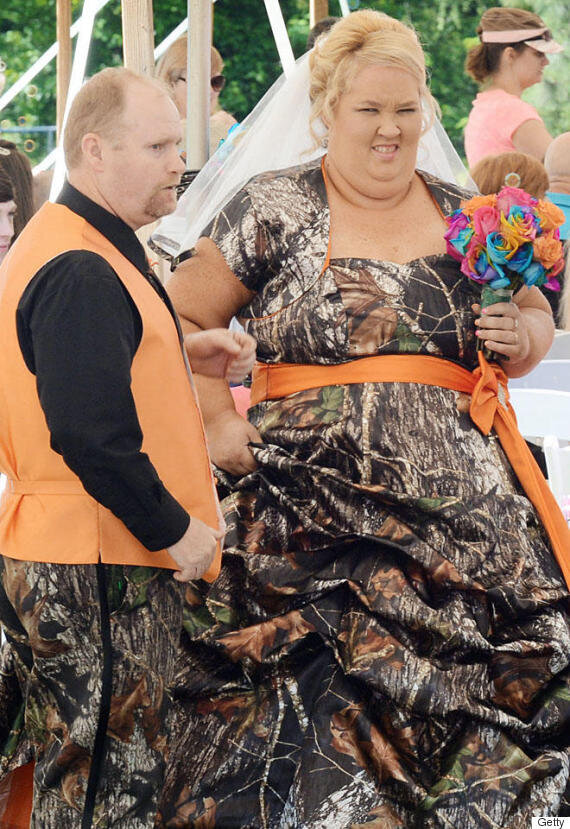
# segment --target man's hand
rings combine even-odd
[[[215,556],[217,542],[223,538],[225,530],[214,530],[196,517],[191,517],[190,524],[182,538],[168,549],[169,553],[179,566],[181,570],[173,572],[174,579],[183,582],[199,579],[209,568]]]
[[[214,328],[186,335],[184,343],[193,371],[207,376],[225,379],[229,382],[238,383],[250,372],[255,360],[256,344],[254,338],[244,332],[220,328]]]
[[[261,443],[262,439],[256,428],[233,409],[226,409],[213,420],[208,423],[206,430],[208,447],[211,459],[215,465],[232,474],[242,476],[256,469],[257,465],[248,445],[248,442]]]

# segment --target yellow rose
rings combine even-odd
[[[507,220],[503,214],[501,214],[500,225],[500,233],[504,238],[508,247],[514,251],[521,245],[533,240],[529,225],[515,219]]]

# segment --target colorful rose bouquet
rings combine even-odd
[[[559,236],[559,227],[564,221],[564,215],[560,209],[548,200],[537,199],[518,188],[504,187],[499,193],[475,197],[461,203],[461,207],[446,218],[449,228],[445,235],[448,253],[461,263],[461,271],[467,277],[482,285],[481,307],[486,307],[497,302],[510,301],[511,295],[523,286],[545,287],[555,291],[561,290],[556,277],[564,268],[563,248]]]

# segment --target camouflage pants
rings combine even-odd
[[[183,588],[168,570],[116,565],[63,565],[0,559],[0,619],[14,657],[16,675],[25,702],[23,731],[18,740],[30,742],[35,760],[33,829],[108,829],[142,829],[153,826],[165,768],[170,701],[168,686],[172,678],[181,625]]]

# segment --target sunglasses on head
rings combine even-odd
[[[220,92],[224,88],[226,79],[224,75],[219,74],[214,76],[210,78],[210,83],[212,90],[216,92]],[[181,82],[186,83],[187,78],[183,75],[179,75],[175,80],[177,82]]]

